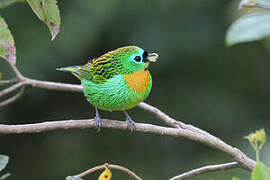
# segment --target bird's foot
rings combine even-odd
[[[135,123],[131,118],[125,110],[124,112],[126,116],[127,129],[128,129],[132,132],[135,128]]]
[[[95,117],[96,123],[97,132],[100,132],[102,126],[102,122],[99,116],[97,116]]]
[[[135,123],[130,117],[128,118],[129,117],[126,118],[127,128],[131,131],[133,131],[135,128]]]
[[[95,107],[96,111],[96,117],[95,115],[96,124],[97,132],[100,132],[102,125],[103,125],[101,119],[99,115],[97,107],[96,109]]]

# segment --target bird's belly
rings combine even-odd
[[[103,110],[114,111],[118,111],[127,110],[137,105],[142,101],[146,99],[146,98],[149,94],[151,89],[152,83],[150,73],[149,76],[149,82],[146,88],[142,91],[134,91],[134,90],[130,88],[125,79],[122,75],[118,75],[108,80],[104,83],[100,84],[97,84],[91,81],[84,79],[82,80],[82,84],[84,88],[84,93],[88,101],[94,106],[98,108]]]

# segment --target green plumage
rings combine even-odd
[[[84,88],[84,94],[89,102],[95,107],[99,109],[111,111],[122,111],[127,110],[135,106],[145,99],[149,94],[151,89],[152,83],[151,75],[149,73],[147,69],[149,65],[149,60],[146,58],[150,57],[148,53],[140,48],[135,46],[126,46],[107,53],[97,58],[91,60],[83,66],[76,66],[61,68],[57,70],[72,72],[71,73],[81,80],[81,83]],[[157,57],[157,54],[153,54]]]

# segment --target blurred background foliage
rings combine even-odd
[[[157,52],[160,56],[159,61],[150,67],[153,79],[153,90],[146,102],[159,108],[173,117],[206,130],[224,140],[228,143],[239,148],[252,157],[255,157],[251,147],[242,137],[248,133],[263,127],[269,132],[270,123],[269,119],[270,81],[269,61],[270,40],[241,44],[228,48],[223,45],[226,30],[236,17],[238,2],[223,0],[188,0],[184,1],[144,0],[133,1],[117,0],[79,0],[75,1],[61,0],[59,4],[62,21],[61,31],[53,42],[46,26],[40,22],[26,3],[16,3],[0,11],[14,36],[17,50],[17,66],[26,77],[38,79],[79,84],[78,80],[70,74],[56,71],[56,67],[81,64],[110,50],[127,45],[137,45],[151,52]],[[182,138],[175,138],[156,135],[107,129],[103,129],[99,134],[93,129],[78,130],[56,131],[37,134],[13,135],[0,135],[1,148],[0,153],[10,155],[10,162],[5,171],[12,173],[11,179],[30,180],[64,179],[67,175],[76,174],[88,168],[105,163],[120,164],[133,170],[140,176],[147,180],[167,179],[184,171],[210,164],[227,162],[232,160],[229,156],[198,143]],[[21,124],[57,120],[90,118],[94,117],[94,109],[86,101],[82,94],[66,92],[51,91],[40,89],[29,89],[23,97],[13,104],[0,110],[0,123],[11,124]],[[222,172],[211,173],[191,179],[193,180],[227,180],[234,176],[249,180],[249,172],[239,169]],[[155,124],[162,124],[156,117],[135,107],[129,112],[136,122],[145,122]],[[2,59],[0,69],[4,79],[9,79],[12,75],[6,62]],[[266,164],[270,165],[270,143],[266,143],[264,150],[260,155]],[[124,115],[119,112],[110,113],[101,111],[101,117],[124,120]],[[132,179],[122,173],[112,171],[114,179]],[[87,178],[96,179],[98,173]]]

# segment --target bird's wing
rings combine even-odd
[[[108,53],[106,53],[106,54],[99,57],[91,60],[86,64],[85,65],[78,68],[78,71],[80,71],[80,76],[83,78],[85,78],[92,81],[96,83],[102,83],[116,75],[121,74],[122,66],[122,65],[118,59],[113,57],[113,55]]]

